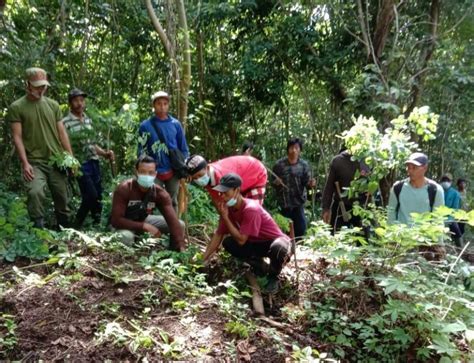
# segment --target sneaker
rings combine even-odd
[[[279,281],[278,277],[268,277],[268,281],[264,288],[264,291],[269,294],[275,294],[279,289]]]

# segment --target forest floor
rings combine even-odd
[[[49,259],[40,262],[18,257],[14,263],[0,262],[0,360],[43,361],[157,361],[161,360],[278,362],[295,361],[335,361],[331,357],[337,356],[352,360],[364,355],[365,332],[375,319],[389,328],[384,335],[396,330],[388,312],[394,301],[405,303],[411,294],[418,294],[414,307],[424,304],[432,309],[431,292],[425,296],[422,290],[429,283],[435,288],[445,289],[436,281],[424,280],[409,290],[401,275],[390,275],[390,271],[377,264],[377,254],[351,265],[360,251],[348,245],[340,245],[325,257],[312,247],[297,246],[296,261],[293,256],[280,275],[280,291],[273,295],[263,294],[264,317],[253,310],[252,291],[246,278],[250,268],[222,251],[206,266],[201,265],[201,252],[209,237],[202,226],[190,234],[190,243],[186,252],[178,253],[166,250],[166,240],[146,239],[132,247],[120,244],[111,233],[64,231],[59,233],[51,247]],[[414,340],[412,344],[406,344],[400,361],[419,361],[420,341]],[[399,336],[389,336],[386,343],[374,345],[374,352],[386,358],[392,357],[390,348]],[[461,355],[468,356],[471,349],[464,335],[455,334],[453,340]],[[406,331],[413,329],[412,322],[424,322],[430,315],[421,315],[414,321],[411,316],[400,322]],[[461,309],[472,307],[466,299],[452,296]],[[474,251],[470,247],[462,256],[472,266]],[[426,268],[427,260],[416,260],[404,265]],[[437,353],[422,361],[439,361],[440,347]],[[447,251],[451,262],[460,251]],[[459,323],[446,324],[456,334]],[[258,284],[264,286],[265,278],[257,277]],[[400,307],[395,312],[400,315],[405,311]],[[379,340],[380,334],[371,332],[372,336]],[[439,327],[435,318],[430,324]],[[357,340],[348,341],[357,333]],[[388,287],[396,290],[388,293]]]
[[[293,259],[285,268],[281,276],[281,289],[275,296],[263,295],[267,320],[260,319],[252,310],[251,294],[244,277],[245,268],[228,256],[215,259],[210,266],[194,265],[192,254],[182,257],[177,254],[167,252],[159,245],[130,248],[107,242],[103,245],[90,240],[86,243],[71,239],[68,243],[68,252],[60,251],[52,259],[36,266],[29,260],[17,260],[15,264],[0,262],[0,301],[3,319],[11,322],[0,328],[4,341],[10,338],[11,349],[0,353],[0,358],[27,361],[44,360],[48,361],[67,360],[94,361],[107,359],[136,361],[145,358],[149,361],[163,360],[209,360],[271,362],[282,362],[292,357],[296,347],[311,347],[321,352],[325,349],[310,332],[303,331],[285,319],[283,311],[290,311],[302,304],[305,291],[327,267],[323,259],[306,250],[297,249],[298,271]]]

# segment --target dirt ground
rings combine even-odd
[[[6,284],[0,298],[2,313],[15,316],[17,345],[0,359],[28,361],[61,361],[65,360],[84,361],[101,361],[106,360],[135,361],[145,358],[150,361],[179,359],[183,360],[229,361],[233,360],[259,362],[284,362],[292,347],[292,343],[300,339],[304,345],[310,339],[298,334],[285,334],[285,329],[278,329],[262,323],[247,339],[226,333],[226,325],[230,318],[218,310],[211,296],[203,296],[193,303],[196,308],[179,312],[173,311],[165,299],[155,305],[144,302],[144,291],[155,291],[157,297],[163,292],[152,281],[145,278],[131,283],[116,282],[97,272],[94,267],[127,263],[137,276],[146,276],[147,272],[131,261],[112,253],[103,252],[93,256],[87,267],[82,266],[77,269],[61,269],[56,266],[43,266],[28,268],[30,261],[20,260],[15,265],[24,269],[16,273],[12,272],[13,265],[1,262],[0,271]],[[100,335],[107,323],[116,322],[126,331],[135,331],[139,320],[141,329],[149,331],[157,349],[135,348],[120,341],[101,340]],[[286,267],[283,280],[285,291],[271,299],[264,297],[267,314],[278,320],[282,306],[289,304],[298,304],[298,292],[294,280],[294,270]],[[209,275],[210,284],[224,278],[218,268]],[[174,344],[177,352],[163,355],[163,348]],[[249,307],[249,317],[254,315]],[[246,303],[251,305],[250,297]],[[165,332],[164,339],[160,332]]]

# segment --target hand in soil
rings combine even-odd
[[[144,223],[143,228],[144,231],[150,233],[150,235],[151,235],[156,238],[160,238],[161,237],[161,233],[159,229],[152,225],[148,223]]]

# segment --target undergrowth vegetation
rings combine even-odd
[[[273,301],[266,299],[265,306],[280,323],[280,327],[270,327],[252,314],[250,304],[252,294],[244,279],[245,267],[225,253],[205,267],[202,263],[202,246],[192,243],[184,254],[166,250],[167,238],[156,240],[146,236],[133,247],[121,244],[112,233],[84,232],[68,229],[58,232],[37,231],[28,225],[24,203],[16,194],[2,191],[1,225],[21,223],[25,239],[16,238],[13,231],[2,229],[4,235],[2,255],[7,262],[17,259],[20,264],[3,263],[0,278],[1,305],[7,307],[0,317],[0,351],[4,357],[21,358],[31,346],[29,342],[46,319],[58,327],[45,334],[54,348],[36,357],[50,359],[76,356],[86,359],[122,359],[126,357],[154,359],[182,359],[244,357],[261,360],[269,354],[277,360],[288,357],[296,361],[339,359],[351,361],[467,361],[472,353],[474,328],[474,283],[470,265],[459,257],[459,251],[449,249],[446,255],[437,246],[444,237],[443,217],[453,212],[442,208],[432,215],[419,215],[413,228],[386,224],[383,209],[357,210],[376,223],[367,241],[359,229],[346,229],[332,237],[326,225],[314,222],[302,246],[298,246],[297,255],[300,266],[296,270],[290,262],[285,270],[283,288]],[[191,187],[192,202],[188,211],[193,238],[197,241],[211,231],[217,220],[208,203],[207,196],[201,189]],[[455,217],[474,225],[473,213],[456,212]],[[20,315],[20,310],[28,308],[34,316]],[[41,249],[28,248],[30,241],[41,245]],[[44,261],[29,265],[25,257]],[[66,339],[73,339],[75,343],[69,346]]]

